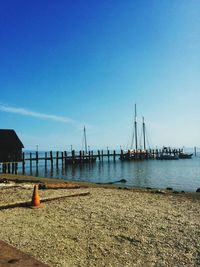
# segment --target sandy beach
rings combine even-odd
[[[132,190],[92,187],[75,189],[39,190],[41,199],[90,192],[85,196],[67,197],[43,203],[42,208],[34,209],[27,207],[1,208],[8,204],[31,200],[34,184],[30,183],[10,184],[10,186],[0,186],[0,205],[0,239],[33,256],[37,259],[53,267],[120,266],[189,266],[200,266],[200,193],[176,193],[160,191],[150,192],[142,190]]]

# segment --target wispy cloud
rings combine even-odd
[[[20,108],[12,107],[0,104],[0,110],[1,112],[5,112],[17,114],[38,118],[47,120],[51,120],[60,122],[65,123],[69,123],[73,121],[69,118],[62,116],[53,115],[49,114],[41,113],[29,110],[24,108]]]

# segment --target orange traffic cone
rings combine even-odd
[[[32,207],[35,208],[40,208],[41,207],[39,194],[38,191],[38,185],[35,185],[34,188],[32,199]]]

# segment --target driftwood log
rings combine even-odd
[[[72,183],[40,183],[39,185],[39,189],[76,189],[80,188],[80,185],[79,185]]]

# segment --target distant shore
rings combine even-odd
[[[3,240],[53,267],[96,266],[131,266],[200,266],[199,250],[200,238],[200,193],[178,193],[171,190],[145,189],[134,188],[128,189],[112,185],[98,185],[86,183],[73,183],[81,187],[74,189],[62,189],[40,190],[41,199],[45,198],[60,197],[83,193],[89,193],[88,195],[62,198],[45,203],[42,208],[36,209],[17,207],[10,209],[0,209],[1,216],[0,225],[0,239]],[[24,183],[16,183],[12,182],[12,186],[0,186],[0,206],[21,201],[30,201],[32,196],[34,183],[27,180],[34,180],[38,183],[62,183],[67,181],[59,179],[51,179],[10,175],[0,175],[0,179],[4,178],[10,180],[21,179]]]

